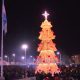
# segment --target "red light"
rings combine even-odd
[[[51,55],[47,56],[50,57],[50,56]]]
[[[45,60],[42,61],[45,62]]]

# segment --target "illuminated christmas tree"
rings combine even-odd
[[[42,31],[41,30],[39,38],[41,41],[38,47],[38,52],[40,52],[39,56],[37,58],[36,65],[37,63],[36,71],[34,72],[38,73],[36,72],[40,73],[43,72],[47,74],[48,73],[54,74],[55,73],[59,73],[60,71],[57,65],[58,61],[59,61],[56,55],[55,54],[56,49],[57,50],[55,46],[55,43],[51,40],[55,39],[55,37],[54,33],[51,29],[52,25],[51,24],[48,20],[47,18],[49,14],[45,11],[46,12],[42,15],[46,17],[45,18],[44,23],[43,21],[41,25]]]

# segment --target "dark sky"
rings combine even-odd
[[[29,45],[28,54],[31,54],[36,55],[37,53],[36,49],[39,42],[38,38],[39,34],[39,31],[41,31],[40,24],[41,26],[42,21],[44,21],[44,17],[41,14],[46,10],[48,11],[50,15],[48,19],[50,20],[53,26],[52,30],[54,30],[56,37],[55,41],[57,49],[61,51],[62,54],[67,54],[67,55],[80,53],[80,5],[78,1],[79,0],[5,0],[5,4],[7,13],[8,23],[8,31],[6,35],[5,37],[4,35],[4,53],[6,54],[10,54],[14,52],[17,54],[20,54],[24,52],[21,49],[21,44],[26,43]],[[0,6],[1,4],[1,0],[0,1]],[[0,11],[1,13],[1,9],[0,7]],[[0,28],[2,26],[0,25]],[[0,22],[1,25],[1,22],[0,20]],[[1,20],[1,18],[0,19]]]

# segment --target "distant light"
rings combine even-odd
[[[31,58],[33,57],[31,56],[30,56]]]
[[[72,66],[72,63],[69,65]]]
[[[77,57],[76,55],[75,57]]]
[[[9,56],[6,55],[3,57],[7,58]]]
[[[20,58],[23,60],[26,58],[23,56]]]
[[[28,47],[28,45],[27,44],[23,44],[22,47],[22,49],[27,49]]]
[[[15,57],[15,53],[13,53],[12,56]]]
[[[67,64],[66,67],[69,67]]]
[[[59,53],[61,52],[57,52],[57,55],[61,54]]]

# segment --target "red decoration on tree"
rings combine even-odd
[[[55,58],[58,58],[56,55]]]
[[[50,57],[50,55],[47,56]]]
[[[48,70],[51,71],[51,69]]]
[[[59,69],[56,70],[60,71],[60,67]]]
[[[45,63],[45,60],[42,61]]]
[[[39,71],[41,71],[40,68]]]
[[[38,57],[41,58],[41,56]]]

